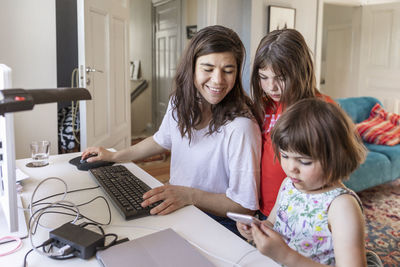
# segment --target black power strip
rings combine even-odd
[[[104,247],[105,237],[102,235],[82,227],[70,223],[66,223],[60,227],[50,232],[50,237],[54,240],[53,244],[59,248],[69,245],[73,250],[74,255],[83,259],[88,259],[95,255],[98,247]]]

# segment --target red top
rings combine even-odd
[[[276,122],[279,118],[282,112],[282,106],[277,102],[278,107],[275,113],[271,106],[266,107],[262,136],[263,140],[261,163],[260,196],[260,210],[264,215],[268,216],[273,207],[274,206],[279,189],[282,182],[286,177],[286,176],[279,162],[278,158],[275,157],[270,136],[271,131]],[[327,102],[335,103],[329,96],[318,94],[318,97],[320,97]]]

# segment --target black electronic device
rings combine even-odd
[[[111,200],[116,208],[126,220],[132,219],[149,215],[152,208],[158,205],[161,201],[155,203],[144,208],[141,205],[143,194],[151,189],[150,187],[133,174],[123,165],[115,165],[113,166],[109,166],[91,169],[88,171],[92,176]]]
[[[114,162],[107,161],[103,161],[87,162],[85,158],[85,160],[81,160],[81,155],[70,160],[69,163],[76,166],[78,170],[87,171],[93,168],[96,168],[106,166],[110,166],[114,164]]]
[[[71,223],[67,223],[49,233],[51,239],[53,239],[53,245],[59,248],[69,245],[72,249],[72,254],[80,258],[85,259],[92,258],[90,257],[94,256],[98,248],[104,247],[105,238],[104,235],[100,234]]]

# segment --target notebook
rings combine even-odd
[[[183,238],[173,230],[169,228],[137,239],[136,239],[119,244],[102,251],[96,252],[96,257],[100,264],[105,267],[121,267],[125,266],[152,267],[185,267],[189,266],[194,267],[202,267],[215,266],[194,247],[189,242]]]

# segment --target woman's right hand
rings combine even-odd
[[[93,162],[101,160],[104,161],[111,161],[115,162],[114,156],[115,152],[113,152],[109,151],[102,147],[88,147],[82,154],[82,160],[88,159],[87,160],[87,162]]]
[[[253,240],[252,232],[251,228],[252,227],[245,224],[238,222],[236,224],[238,230],[243,237],[244,237],[249,241]]]

